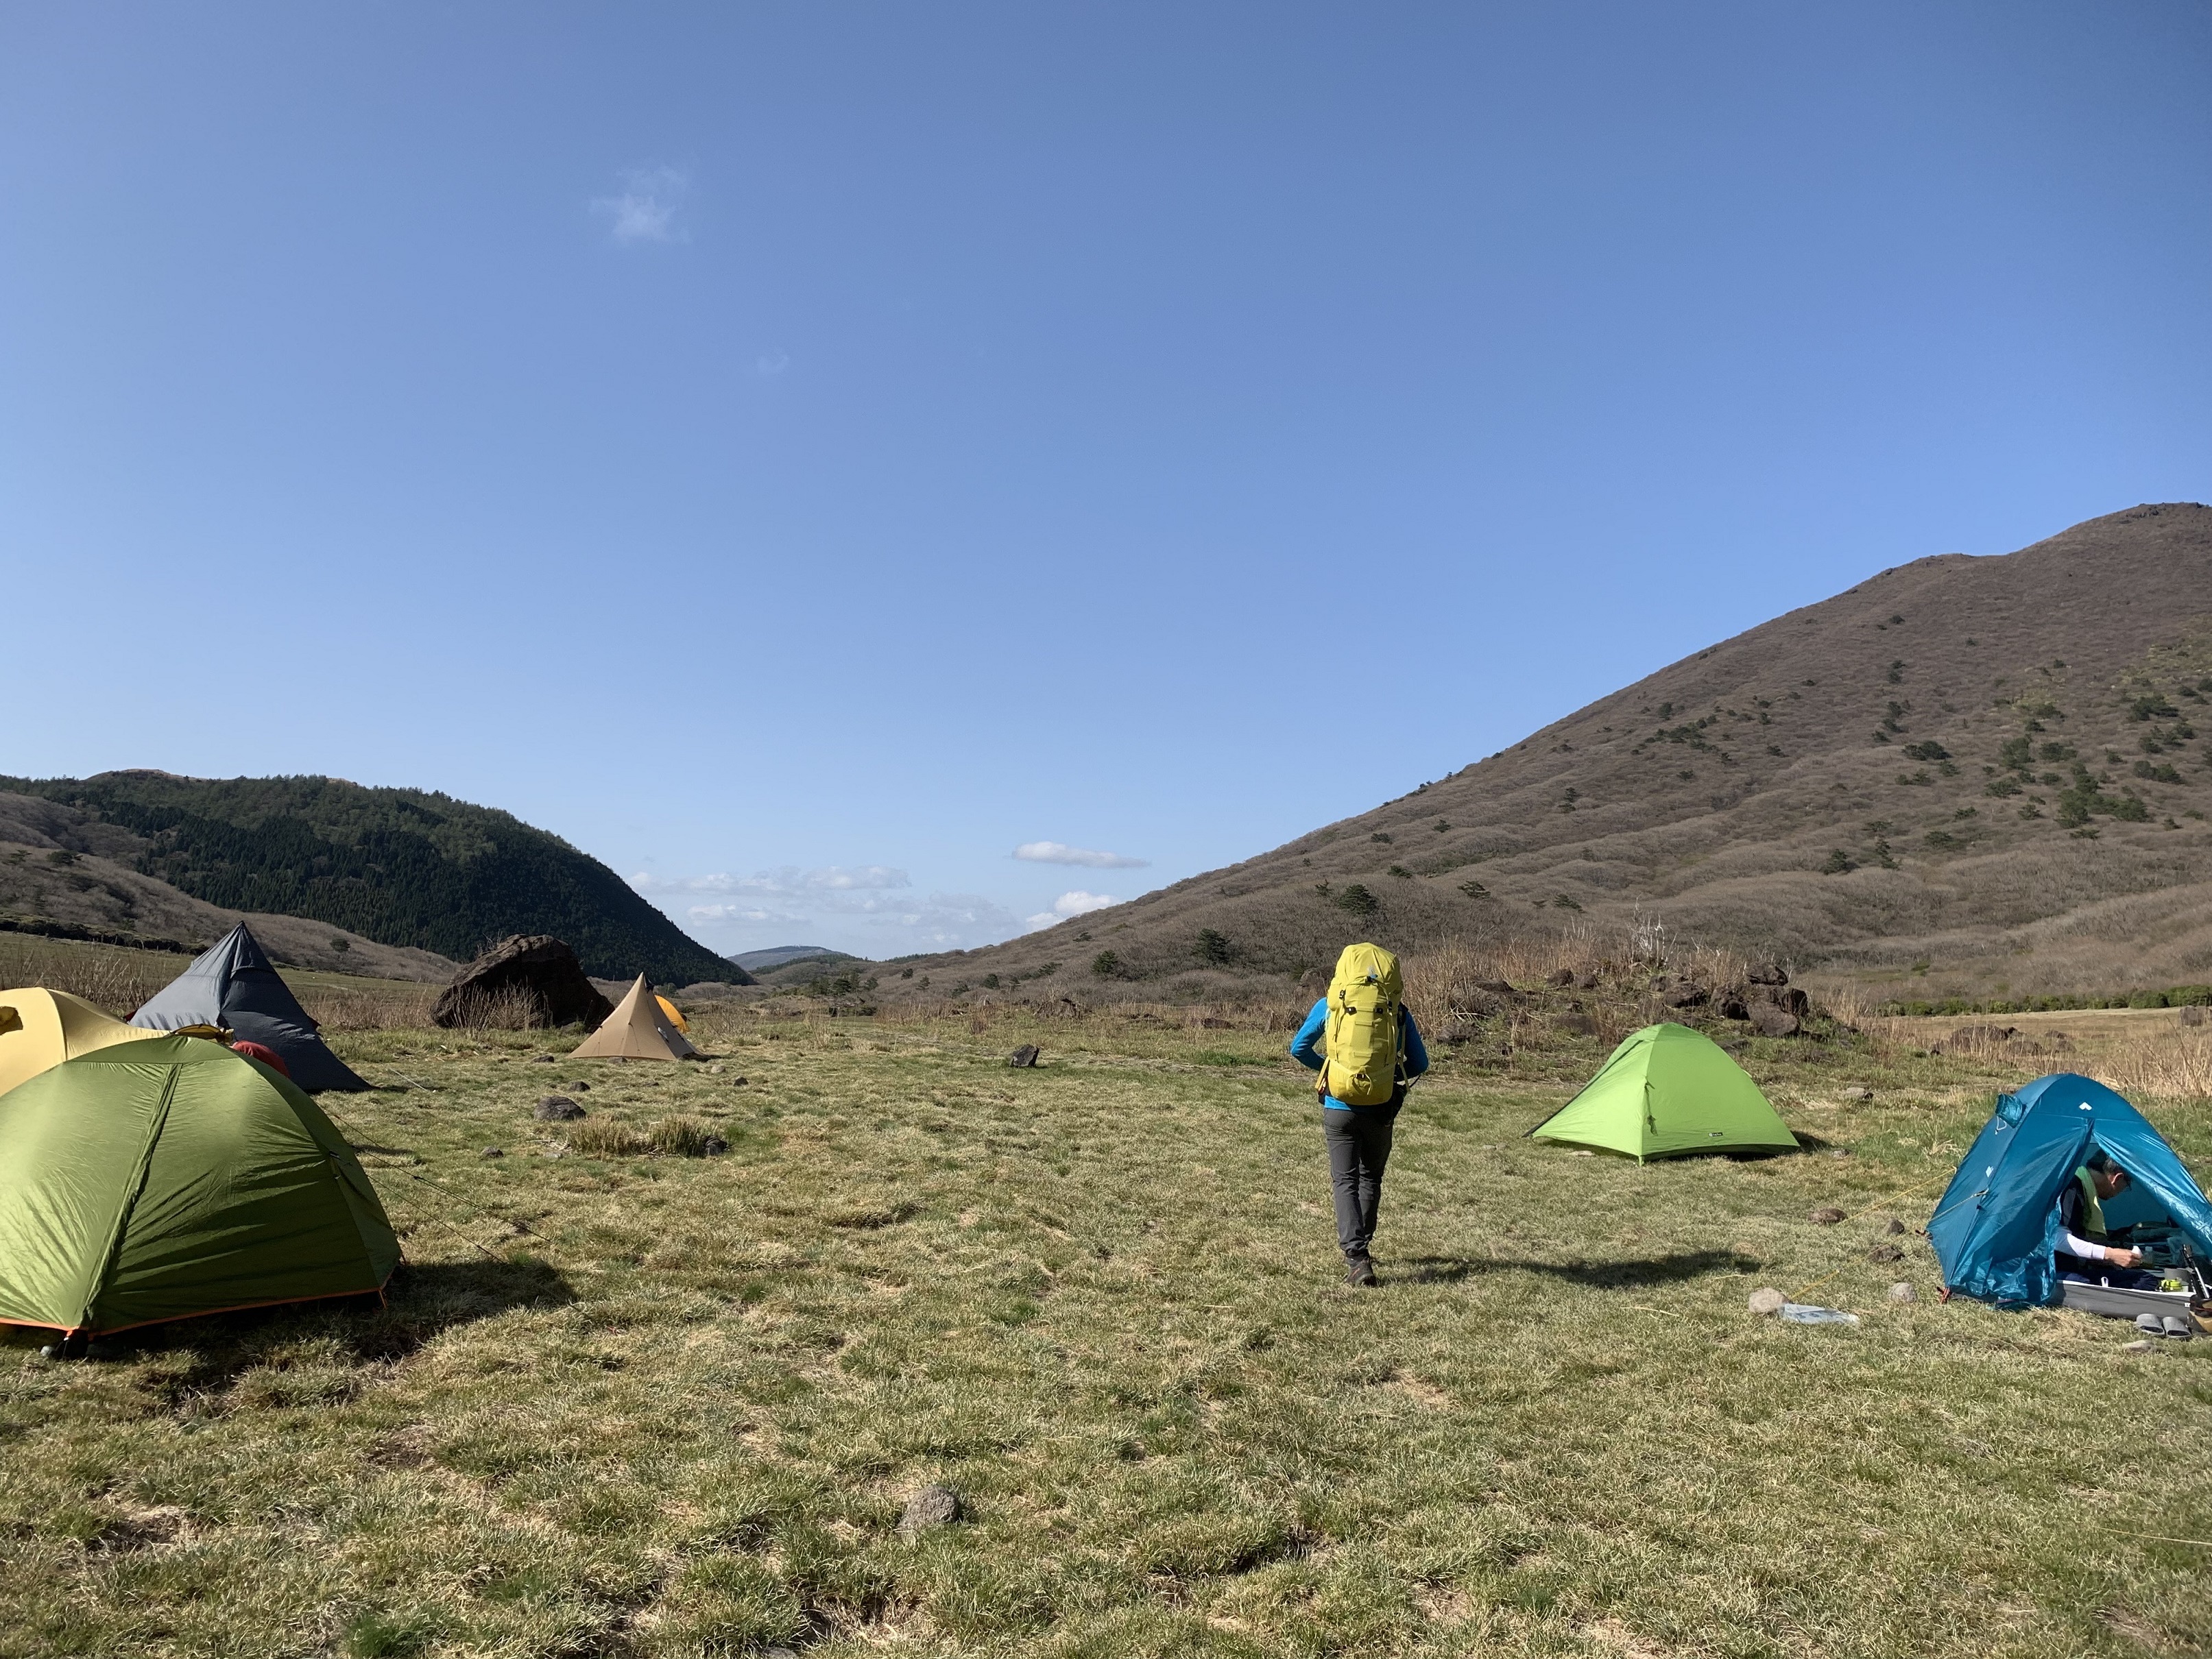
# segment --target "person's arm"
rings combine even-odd
[[[2062,1228],[2060,1249],[2068,1254],[2087,1260],[2106,1261],[2121,1267],[2134,1267],[2141,1259],[2141,1252],[2133,1249],[2097,1244],[2081,1237],[2069,1228]]]
[[[1291,1042],[1289,1049],[1291,1055],[1307,1069],[1318,1072],[1322,1068],[1325,1058],[1319,1048],[1327,1026],[1328,1002],[1325,997],[1317,1000]]]
[[[1409,1079],[1423,1075],[1429,1069],[1430,1059],[1416,1022],[1410,1011],[1401,1006],[1401,1053],[1404,1063],[1404,1075]]]

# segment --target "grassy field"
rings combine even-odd
[[[76,1364],[0,1352],[0,1654],[911,1654],[2121,1655],[2197,1652],[2212,1644],[2206,1572],[2212,1541],[2212,1340],[2127,1354],[2131,1328],[2079,1316],[1941,1304],[1925,1241],[1881,1232],[1892,1214],[1917,1225],[1987,1109],[1990,1077],[1896,1041],[1846,1050],[1754,1042],[1745,1056],[1809,1146],[1798,1157],[1633,1165],[1522,1139],[1598,1055],[1567,1043],[1510,1072],[1447,1057],[1401,1119],[1372,1292],[1340,1284],[1313,1100],[1274,1033],[1097,1017],[1054,1024],[780,1020],[743,1011],[702,1022],[710,1066],[544,1062],[544,1036],[365,1030],[335,1042],[386,1093],[325,1098],[368,1164],[407,1247],[389,1302],[198,1322]],[[580,1080],[590,1124],[709,1123],[732,1146],[721,1158],[586,1158],[529,1115],[538,1096]],[[1747,1292],[1768,1284],[1860,1312],[1856,1329],[1789,1328],[1746,1314]],[[896,1528],[905,1498],[933,1480],[962,1494],[964,1519],[908,1540]],[[2212,1158],[2212,1106],[2154,1108],[2197,1169]],[[1042,1069],[1004,1066],[1022,1040],[1044,1045]]]

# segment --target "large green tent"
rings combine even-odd
[[[1750,1147],[1797,1148],[1798,1142],[1751,1078],[1722,1049],[1700,1032],[1667,1022],[1644,1028],[1626,1037],[1590,1082],[1561,1109],[1529,1133],[1533,1137],[1620,1152],[1643,1160],[1705,1150]]]
[[[214,1042],[176,1034],[82,1054],[0,1097],[0,1322],[91,1334],[239,1308],[380,1291],[398,1261],[398,1246],[378,1197],[347,1143],[313,1100],[278,1073]]]

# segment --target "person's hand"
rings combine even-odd
[[[2132,1268],[2141,1261],[2142,1254],[2139,1249],[2130,1248],[2112,1248],[2108,1252],[2106,1260],[2111,1265],[2124,1268]]]

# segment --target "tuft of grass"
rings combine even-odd
[[[696,1117],[684,1115],[659,1119],[646,1131],[644,1138],[652,1149],[667,1155],[690,1158],[702,1157],[726,1142],[713,1126]]]
[[[655,1150],[651,1138],[616,1120],[604,1116],[586,1118],[574,1124],[566,1137],[571,1151],[590,1157],[635,1157]]]

